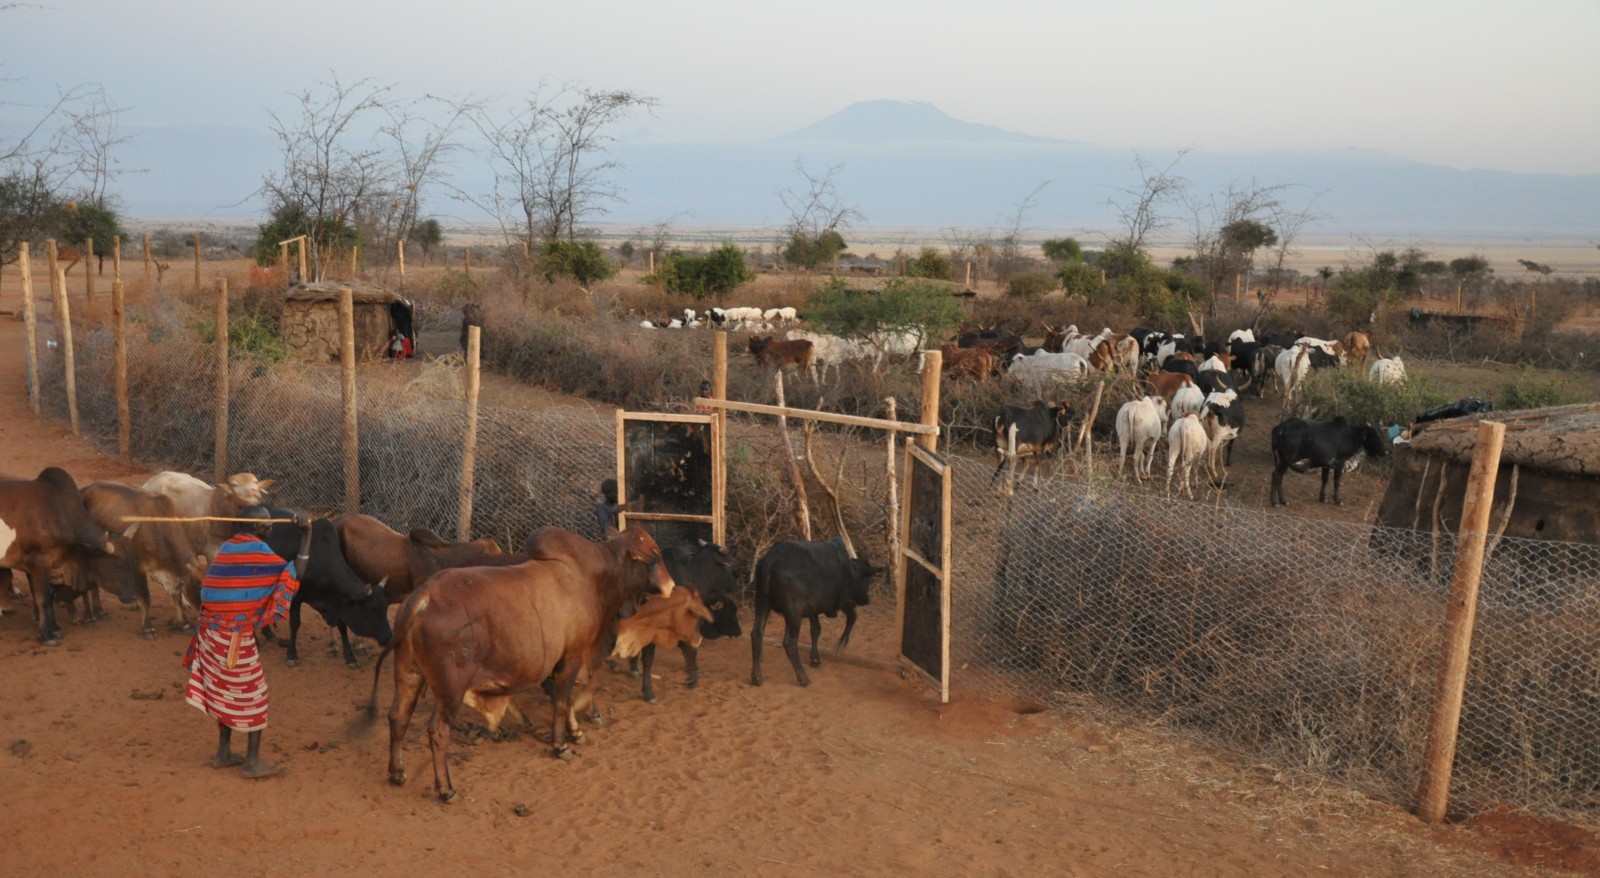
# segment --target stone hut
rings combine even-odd
[[[1466,484],[1480,420],[1487,418],[1505,423],[1507,428],[1496,482],[1490,528],[1497,532],[1504,521],[1504,535],[1532,539],[1600,544],[1600,402],[1521,411],[1481,414],[1429,423],[1405,445],[1395,445],[1390,481],[1378,514],[1378,523],[1395,527],[1458,533]]]
[[[414,341],[412,304],[397,294],[369,285],[325,281],[291,287],[285,295],[282,322],[283,335],[290,355],[310,362],[326,362],[337,360],[340,348],[339,290],[346,287],[353,291],[355,349],[359,360],[379,359],[385,356],[395,330]]]

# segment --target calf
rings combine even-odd
[[[1140,481],[1150,476],[1155,453],[1163,432],[1167,415],[1167,402],[1159,396],[1147,396],[1140,399],[1125,403],[1118,411],[1115,425],[1119,443],[1119,458],[1117,471],[1120,478],[1130,443],[1133,447],[1133,466],[1135,478]]]
[[[657,642],[678,646],[684,657],[687,677],[684,688],[695,689],[698,682],[698,646],[702,639],[734,638],[742,635],[736,604],[738,588],[733,572],[733,561],[719,545],[701,542],[697,544],[670,546],[662,552],[669,574],[681,589],[695,594],[706,614],[696,628],[693,639],[685,637],[669,642],[659,638],[639,651],[638,660],[642,667],[642,697],[647,702],[656,702],[652,676]],[[619,639],[621,628],[628,620],[619,621]]]
[[[1312,468],[1321,468],[1322,478],[1319,502],[1325,502],[1330,471],[1333,476],[1333,504],[1340,505],[1340,486],[1343,473],[1354,469],[1363,456],[1382,457],[1388,455],[1390,446],[1386,433],[1376,426],[1349,424],[1341,415],[1330,422],[1311,421],[1298,418],[1289,418],[1276,425],[1271,432],[1271,444],[1274,466],[1271,483],[1270,502],[1274,505],[1287,505],[1282,487],[1283,475],[1289,468],[1303,474]]]
[[[982,381],[1000,372],[999,361],[994,355],[985,350],[976,348],[960,348],[954,345],[946,344],[939,347],[942,356],[941,367],[944,372],[957,376],[964,375]]]
[[[993,433],[998,464],[991,479],[991,486],[1004,469],[1009,469],[1011,474],[1006,483],[1004,493],[1010,495],[1018,457],[1030,458],[1037,474],[1039,458],[1053,449],[1061,440],[1072,418],[1072,407],[1065,403],[1052,405],[1036,400],[1031,407],[1004,406],[993,422]]]
[[[813,364],[814,347],[811,342],[803,339],[797,340],[776,340],[771,336],[755,336],[748,340],[749,351],[760,365],[781,370],[791,368],[809,372],[814,383],[817,379]]]
[[[1206,433],[1196,414],[1175,418],[1168,433],[1168,451],[1166,489],[1170,497],[1172,490],[1172,480],[1175,472],[1182,472],[1182,486],[1189,499],[1193,499],[1191,479],[1194,465],[1202,460],[1207,448]]]
[[[821,627],[819,615],[833,617],[842,611],[847,621],[835,651],[843,651],[856,621],[856,608],[869,604],[869,584],[879,570],[865,560],[849,556],[842,540],[837,538],[828,542],[779,541],[758,560],[755,575],[754,617],[752,627],[752,685],[760,686],[763,682],[761,669],[762,637],[769,613],[775,609],[783,616],[785,625],[783,644],[801,686],[809,686],[810,681],[801,665],[798,644],[801,619],[809,619],[811,638],[810,666],[820,667],[819,641]]]

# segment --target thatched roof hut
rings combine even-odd
[[[1379,511],[1378,522],[1388,526],[1457,532],[1479,422],[1486,418],[1503,422],[1507,427],[1496,484],[1491,528],[1500,529],[1503,516],[1506,536],[1600,544],[1600,402],[1522,411],[1481,414],[1427,424],[1407,445],[1396,446],[1389,485]]]
[[[339,290],[349,287],[353,292],[355,345],[358,360],[375,359],[385,356],[391,337],[391,331],[398,331],[409,338],[413,337],[412,304],[397,294],[373,286],[354,283],[326,281],[294,286],[285,294],[282,325],[286,345],[291,355],[304,360],[323,362],[337,359],[340,349]]]

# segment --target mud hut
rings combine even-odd
[[[1380,525],[1457,533],[1479,421],[1487,417],[1507,425],[1489,527],[1495,532],[1514,537],[1600,544],[1600,402],[1567,406],[1470,416],[1430,423],[1406,445],[1396,445],[1390,481],[1379,511]]]
[[[415,342],[411,303],[397,294],[373,286],[338,282],[319,282],[292,287],[285,295],[282,322],[283,335],[291,356],[314,362],[326,362],[337,359],[340,348],[339,290],[346,287],[353,290],[355,344],[358,360],[384,358],[392,339],[391,332],[397,332]]]

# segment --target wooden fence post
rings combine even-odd
[[[358,261],[359,247],[352,245],[349,256],[349,276],[353,281],[357,276],[357,265]]]
[[[923,352],[922,388],[920,403],[920,423],[938,428],[941,388],[942,352],[936,349]],[[939,434],[930,433],[919,436],[917,440],[928,452],[937,453]]]
[[[113,250],[112,254],[113,262],[113,278],[114,282],[121,280],[121,248],[120,235],[113,235]]]
[[[86,299],[89,304],[93,303],[95,293],[94,250],[94,242],[92,237],[85,239],[83,253],[84,254]]]
[[[194,250],[194,286],[196,290],[201,289],[201,250],[202,246],[201,233],[196,232],[194,236],[193,246]]]
[[[215,463],[214,470],[216,482],[220,483],[226,480],[229,473],[228,466],[229,450],[228,446],[230,383],[229,352],[229,302],[227,279],[219,279],[216,307],[216,377],[214,413],[215,419]]]
[[[404,281],[405,275],[405,243],[403,239],[397,241],[397,258],[400,278]]]
[[[727,412],[722,408],[712,412],[717,421],[715,432],[718,444],[714,455],[717,461],[714,471],[714,493],[726,504],[727,468]],[[728,334],[722,329],[714,332],[713,357],[712,399],[726,401],[727,390]],[[721,545],[725,545],[725,508],[714,510],[713,541]]]
[[[124,285],[120,279],[113,279],[111,292],[114,339],[114,390],[116,401],[118,425],[118,457],[125,463],[131,462],[131,420],[127,389],[127,353]]]
[[[1442,822],[1446,813],[1464,693],[1477,600],[1493,496],[1506,426],[1501,422],[1480,421],[1457,536],[1458,541],[1445,620],[1444,655],[1438,680],[1437,700],[1430,727],[1418,796],[1418,816],[1426,822]]]
[[[886,539],[891,571],[896,571],[900,562],[899,524],[900,516],[897,467],[898,433],[893,430],[888,430],[886,442],[886,471],[888,506],[885,516],[886,528]],[[893,395],[885,398],[886,408],[886,419],[892,421],[897,420],[897,403]],[[894,582],[899,582],[898,573],[892,573]]]
[[[470,247],[463,247],[463,271],[470,276],[471,268]]]
[[[28,242],[19,242],[19,266],[20,266],[26,339],[27,376],[30,406],[35,415],[39,415],[41,408],[38,372],[37,319],[32,279],[31,259]]]
[[[345,514],[357,514],[360,510],[360,484],[356,379],[356,354],[353,321],[353,290],[345,286],[339,290],[343,414],[343,440],[345,471]]]
[[[53,318],[57,325],[65,358],[65,381],[71,431],[76,435],[81,435],[78,411],[75,369],[75,359],[71,318],[64,271],[58,265],[53,290],[55,296]]]
[[[142,235],[142,241],[144,268],[144,278],[147,288],[152,282],[153,265],[152,258],[150,240],[148,235]]]
[[[474,473],[478,426],[477,414],[480,384],[481,328],[477,326],[468,326],[466,358],[466,427],[463,444],[462,470],[460,475],[458,521],[458,540],[465,541],[471,539],[471,523],[473,512],[474,486]]]
[[[308,237],[303,235],[299,237],[297,246],[298,250],[299,274],[301,285],[312,283],[312,279],[309,275]]]
[[[778,417],[789,473],[796,494],[797,508],[797,521],[803,539],[809,542],[812,538],[808,499],[804,478],[800,471],[788,429],[787,417],[780,413]],[[774,370],[776,400],[778,408],[786,408],[782,370]]]

